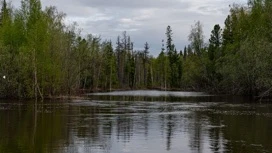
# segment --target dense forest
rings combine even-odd
[[[148,43],[143,44],[143,50],[135,50],[131,39],[128,33],[124,32],[113,41],[90,34],[83,38],[75,24],[68,25],[64,24],[65,15],[53,7],[42,8],[40,0],[21,0],[21,8],[15,9],[4,0],[1,3],[0,26],[0,97],[27,98],[44,98],[65,95],[77,95],[86,92],[102,90],[107,91],[119,89],[149,89],[205,91],[215,93],[223,93],[245,95],[263,96],[270,95],[272,88],[272,0],[249,0],[246,6],[234,5],[230,7],[230,12],[225,20],[225,24],[223,28],[216,24],[211,31],[209,42],[204,42],[203,27],[200,21],[196,22],[192,27],[188,39],[190,44],[178,51],[173,42],[173,31],[170,26],[166,27],[165,37],[162,41],[161,51],[158,57],[154,57],[149,54],[150,47]]]

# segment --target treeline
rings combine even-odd
[[[184,85],[191,87],[196,87],[196,89],[204,90],[215,93],[226,93],[238,95],[263,96],[269,96],[272,89],[272,34],[271,36],[272,29],[272,15],[272,0],[249,0],[247,6],[233,5],[230,10],[230,14],[226,17],[224,29],[217,25],[215,25],[211,33],[208,44],[203,44],[203,37],[201,27],[198,22],[192,29],[189,39],[192,43],[189,47],[193,49],[193,54],[185,50],[183,69],[184,68],[183,82],[185,81]]]
[[[143,50],[135,50],[130,36],[124,31],[114,43],[110,40],[103,40],[99,37],[90,34],[85,37],[81,36],[75,24],[65,25],[63,21],[66,14],[58,12],[55,7],[48,7],[42,11],[40,0],[22,0],[20,9],[14,9],[6,1],[2,0],[2,7],[0,17],[0,97],[30,98],[40,98],[64,95],[74,95],[97,90],[109,91],[116,89],[142,89],[153,88],[167,90],[183,90],[206,91],[217,93],[224,93],[254,95],[269,95],[272,86],[272,34],[272,0],[249,0],[247,7],[234,5],[226,19],[224,29],[215,24],[208,43],[204,43],[203,25],[198,21],[192,27],[189,37],[190,44],[182,50],[177,50],[173,42],[173,31],[169,25],[166,30],[166,38],[162,42],[162,48],[158,57],[152,57],[149,53],[150,48],[148,43],[143,44]]]

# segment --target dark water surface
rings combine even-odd
[[[116,153],[217,153],[221,152],[238,153],[261,153],[272,152],[272,105],[268,104],[255,104],[246,99],[240,97],[216,96],[210,96],[203,93],[177,92],[143,91],[131,91],[127,92],[120,92],[88,94],[89,100],[59,101],[48,101],[34,105],[34,102],[0,101],[0,153]]]

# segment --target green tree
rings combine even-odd
[[[216,65],[217,59],[219,59],[221,55],[222,57],[221,48],[222,41],[221,37],[222,31],[221,27],[217,24],[218,25],[215,25],[213,30],[211,31],[211,35],[209,40],[208,57],[207,63],[206,65],[207,69],[208,85],[212,88],[209,90],[215,90],[216,86],[218,85],[220,80],[220,76],[216,71]]]
[[[147,65],[149,61],[148,60],[149,56],[148,58],[149,54],[149,44],[146,42],[144,45],[143,57],[144,55],[143,60],[144,74],[144,86],[147,86],[147,68],[148,70],[147,66],[149,65]]]

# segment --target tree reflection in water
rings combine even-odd
[[[272,152],[272,137],[270,137],[272,125],[272,109],[271,105],[256,105],[252,104],[244,105],[224,103],[198,102],[199,98],[194,100],[187,99],[185,102],[178,102],[177,98],[162,97],[162,99],[157,97],[151,99],[144,97],[111,97],[109,101],[106,99],[110,97],[103,97],[99,100],[96,96],[97,100],[69,102],[58,101],[39,103],[35,106],[32,102],[0,102],[0,152],[44,153],[47,152],[59,153],[66,152],[70,153],[77,152],[111,152],[115,153],[124,152],[142,152],[146,153],[165,152],[191,152],[202,153],[211,152],[215,153],[224,152]]]

